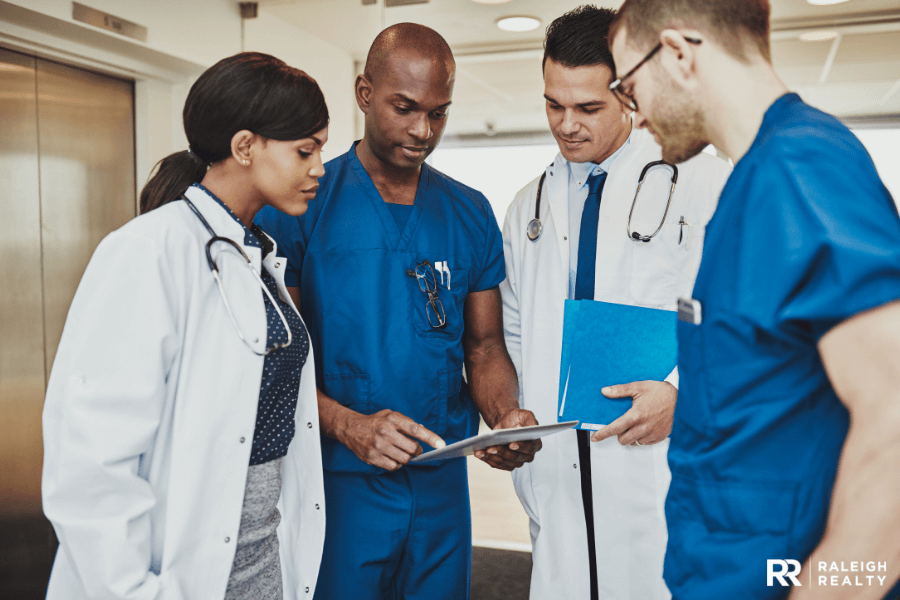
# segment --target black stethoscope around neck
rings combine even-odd
[[[629,214],[626,230],[628,238],[633,241],[650,242],[659,232],[665,222],[678,178],[678,167],[663,160],[659,160],[647,164],[643,169],[639,178],[636,191]],[[645,176],[650,169],[658,166],[670,167],[673,171],[670,190],[664,214],[657,229],[651,235],[643,235],[635,231],[631,231],[631,220],[634,210]],[[535,215],[526,228],[526,235],[530,241],[537,242],[542,235],[543,227],[540,218],[540,213],[542,193],[547,174],[545,170],[539,181],[536,198]]]
[[[263,281],[261,275],[254,267],[251,260],[238,243],[229,238],[217,235],[215,231],[200,211],[186,195],[182,195],[179,199],[185,201],[190,210],[195,214],[212,238],[205,244],[205,250],[207,262],[225,306],[227,313],[236,332],[243,343],[255,354],[259,356],[265,356],[274,351],[288,347],[292,344],[293,338],[291,328],[278,303]],[[252,344],[249,340],[249,336],[245,336],[239,325],[227,295],[220,275],[218,266],[212,256],[212,246],[217,243],[224,243],[234,249],[242,258],[274,308],[286,331],[287,337],[285,342],[277,342],[265,347],[263,351],[258,350],[253,346],[259,339],[255,337]]]

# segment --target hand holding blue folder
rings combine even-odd
[[[662,381],[671,373],[677,363],[677,312],[587,300],[566,300],[559,393],[559,421],[579,420],[581,429],[596,430],[622,416],[633,405],[630,398],[609,399],[599,391],[606,386],[649,380]]]

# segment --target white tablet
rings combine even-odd
[[[440,449],[429,451],[411,460],[410,464],[420,463],[435,460],[472,455],[475,451],[493,446],[506,445],[513,442],[528,441],[534,440],[570,429],[577,425],[579,421],[568,421],[568,422],[495,430],[459,441]]]

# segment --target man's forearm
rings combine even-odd
[[[325,394],[317,386],[316,391],[320,425],[320,431],[327,436],[343,443],[343,434],[346,428],[347,418],[355,412],[343,406],[338,402]]]
[[[489,427],[493,428],[500,419],[509,411],[518,408],[519,388],[515,368],[504,345],[500,343],[495,345],[470,352],[466,359],[466,367],[467,379],[474,403]]]
[[[790,600],[851,598],[880,600],[900,576],[900,470],[897,466],[900,462],[900,410],[894,410],[893,414],[854,423],[846,440],[841,457],[825,534],[801,572],[809,578],[800,579],[804,587],[795,588]],[[855,561],[886,563],[887,572],[876,572],[873,585],[852,588],[852,593],[842,586],[819,587],[818,575],[831,577],[829,571],[819,572],[817,566],[819,562],[848,564]],[[879,577],[885,577],[883,584],[879,585]],[[895,405],[900,407],[900,399]]]

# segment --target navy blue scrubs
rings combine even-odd
[[[680,390],[668,457],[673,478],[665,506],[669,537],[663,577],[676,600],[785,598],[790,588],[766,584],[767,559],[792,559],[804,562],[823,536],[838,461],[848,428],[848,413],[830,385],[816,345],[833,326],[861,312],[900,299],[900,217],[866,150],[849,130],[832,117],[805,105],[796,94],[787,94],[769,107],[754,143],[734,169],[707,229],[701,265],[692,296],[702,304],[702,324],[678,322]],[[801,585],[810,585],[808,573],[801,574]],[[885,582],[885,594],[894,582]]]
[[[495,288],[505,277],[501,233],[485,196],[423,164],[415,202],[402,230],[356,156],[355,144],[348,153],[328,163],[317,195],[302,218],[290,217],[266,206],[256,219],[270,233],[289,260],[286,285],[301,288],[301,309],[316,355],[317,387],[350,409],[366,415],[390,408],[411,418],[451,443],[477,433],[478,416],[462,378],[463,360],[464,303],[468,294]],[[328,522],[324,554],[316,598],[449,598],[468,598],[471,538],[465,459],[454,459],[433,465],[406,467],[392,474],[364,463],[342,444],[322,436]],[[425,260],[431,265],[446,316],[446,327],[432,328],[427,312],[428,297],[407,273]]]

